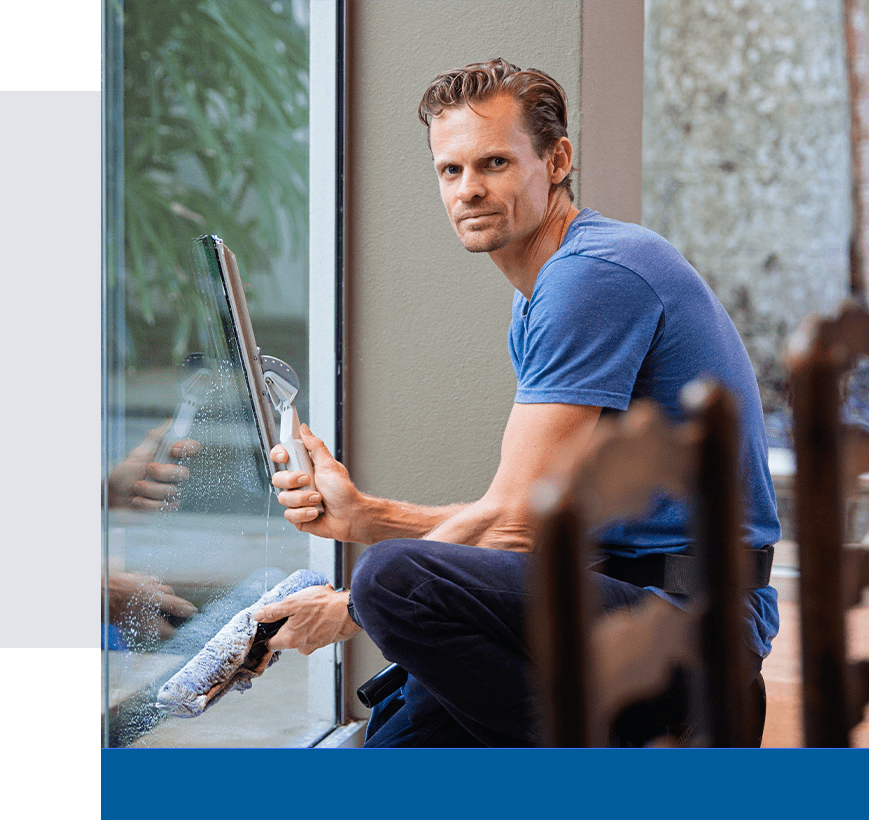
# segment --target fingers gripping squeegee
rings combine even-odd
[[[255,603],[238,613],[183,667],[159,689],[155,705],[162,712],[179,717],[197,717],[231,690],[244,691],[251,688],[253,678],[258,677],[281,656],[279,651],[269,654],[266,647],[267,641],[280,627],[286,619],[263,625],[253,620],[252,615],[266,605],[281,601],[290,595],[310,586],[325,585],[328,579],[320,573],[304,569],[295,572],[272,588]]]
[[[294,401],[300,389],[300,382],[294,370],[283,361],[272,356],[261,354],[260,358],[262,365],[265,382],[271,401],[280,418],[279,440],[289,454],[288,470],[305,472],[312,477],[312,482],[305,487],[315,490],[313,482],[314,472],[310,456],[301,439],[299,416]],[[318,504],[317,509],[323,511],[322,505]]]

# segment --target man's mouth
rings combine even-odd
[[[476,213],[468,213],[460,215],[457,219],[457,222],[460,222],[488,217],[498,216],[496,212],[478,212]]]

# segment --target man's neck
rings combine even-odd
[[[562,189],[552,196],[547,212],[540,226],[532,235],[521,241],[489,253],[490,257],[514,287],[520,291],[527,300],[531,298],[538,273],[545,263],[560,246],[572,221],[580,213]]]

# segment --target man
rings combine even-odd
[[[486,252],[516,288],[509,347],[519,385],[504,434],[499,467],[483,499],[471,504],[429,508],[361,494],[322,443],[304,427],[302,439],[312,454],[317,492],[304,489],[309,476],[283,470],[274,477],[287,518],[301,530],[336,539],[372,544],[355,566],[351,587],[356,618],[387,657],[410,672],[406,686],[372,713],[366,746],[519,746],[540,744],[536,704],[525,679],[529,664],[523,638],[522,612],[537,523],[528,506],[528,491],[566,444],[587,439],[601,414],[624,411],[634,398],[651,397],[678,419],[678,391],[698,375],[716,376],[738,395],[743,419],[742,470],[751,501],[745,536],[752,548],[774,543],[779,533],[758,389],[745,349],[720,303],[690,265],[662,238],[637,226],[616,222],[574,206],[570,182],[572,147],[567,135],[565,95],[560,85],[542,71],[521,70],[500,59],[440,74],[428,88],[420,105],[444,204],[455,233],[470,252]],[[269,647],[295,647],[306,653],[359,631],[347,612],[349,593],[318,586],[262,613],[261,621],[290,617]],[[684,552],[689,545],[686,510],[674,500],[663,498],[648,519],[611,528],[604,536],[607,552],[628,557],[657,552]],[[755,675],[777,629],[776,592],[768,587],[747,593],[746,639]],[[593,573],[606,609],[628,606],[653,593],[680,605],[683,599],[660,588],[646,589]],[[271,458],[287,461],[282,447]]]

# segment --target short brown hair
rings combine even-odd
[[[535,151],[541,159],[550,151],[561,137],[567,137],[567,103],[565,91],[557,81],[544,72],[536,69],[523,70],[500,57],[485,62],[469,64],[463,68],[441,72],[428,86],[419,105],[418,116],[429,130],[433,119],[446,109],[484,100],[500,94],[508,94],[517,101],[524,117],[526,131],[530,137]],[[563,187],[572,202],[574,197],[569,173],[557,187]]]

